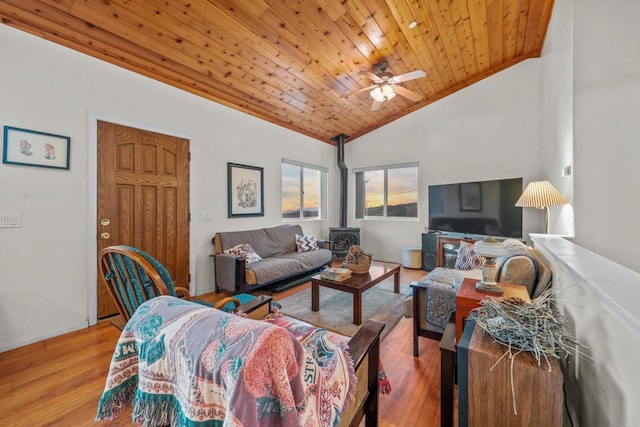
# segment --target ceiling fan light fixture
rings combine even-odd
[[[396,95],[393,89],[392,85],[387,84],[382,86],[382,92],[385,98],[385,100],[391,100]]]
[[[391,100],[396,95],[391,84],[385,84],[381,85],[375,87],[374,89],[370,91],[370,95],[374,100],[378,102],[382,102],[386,100]]]
[[[376,101],[379,102],[383,102],[384,100],[384,96],[382,92],[382,90],[380,86],[378,86],[371,90],[370,93],[371,97]]]

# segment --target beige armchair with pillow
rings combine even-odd
[[[472,243],[461,241],[459,253],[456,260],[455,269],[443,268],[436,268],[421,281],[411,283],[412,293],[404,301],[404,317],[413,317],[414,331],[414,356],[418,356],[418,336],[440,340],[445,327],[455,310],[456,295],[465,278],[481,279],[483,258],[474,252]],[[551,284],[551,270],[535,251],[518,240],[508,239],[503,242],[506,248],[506,254],[498,261],[498,282],[517,284],[526,286],[531,298],[536,298]]]

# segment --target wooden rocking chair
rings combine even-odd
[[[135,311],[143,302],[160,295],[170,295],[188,300],[192,300],[188,290],[181,287],[175,287],[172,279],[166,268],[157,260],[145,252],[133,247],[121,245],[104,248],[99,254],[99,266],[101,279],[113,297],[120,313],[125,323],[129,320]],[[236,298],[228,297],[219,301],[214,305],[201,300],[193,299],[193,301],[210,307],[220,309],[230,303],[234,307],[239,307],[240,301]],[[227,311],[229,306],[224,309]]]

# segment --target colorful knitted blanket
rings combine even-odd
[[[113,419],[129,404],[133,404],[132,421],[144,426],[174,425],[185,426],[332,426],[338,423],[341,412],[354,397],[355,381],[353,362],[342,338],[323,329],[289,331],[283,327],[226,313],[172,297],[164,296],[151,299],[139,307],[122,332],[113,355],[104,391],[99,403],[96,420]]]

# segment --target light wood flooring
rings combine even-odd
[[[98,401],[102,392],[112,353],[120,333],[108,320],[95,326],[42,341],[0,354],[0,418],[2,426],[93,426],[97,425],[130,426],[130,408],[115,421],[98,423],[94,421]],[[403,318],[381,344],[381,357],[393,390],[389,395],[380,395],[379,425],[405,427],[438,426],[440,422],[440,355],[437,341],[420,338],[420,358],[412,357],[412,320]],[[403,283],[421,279],[426,273],[420,270],[411,270],[402,268],[401,279]],[[274,299],[280,299],[299,291],[311,285],[308,283],[274,295]],[[198,297],[211,301],[221,298],[223,294],[209,294]]]

